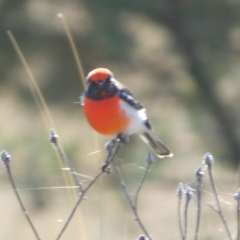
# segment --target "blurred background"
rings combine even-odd
[[[81,178],[87,183],[98,171],[105,157],[104,144],[109,140],[94,134],[84,119],[79,101],[83,88],[76,64],[66,35],[57,13],[63,13],[75,41],[85,74],[97,67],[106,67],[112,70],[116,79],[128,86],[146,107],[155,131],[174,152],[174,158],[157,160],[150,172],[140,196],[140,213],[154,239],[180,239],[177,222],[175,190],[179,182],[188,183],[194,187],[194,172],[201,164],[201,158],[208,151],[214,155],[219,189],[233,234],[235,232],[234,205],[232,194],[238,189],[238,166],[240,154],[240,113],[239,109],[240,93],[240,2],[233,0],[220,0],[211,2],[204,0],[187,1],[169,0],[130,1],[62,0],[55,1],[39,0],[0,0],[0,149],[5,149],[13,156],[11,167],[19,190],[38,230],[43,239],[54,239],[68,215],[77,196],[76,191],[69,188],[74,185],[69,174],[61,169],[60,160],[48,140],[49,128],[54,127],[60,137],[60,143],[77,171],[87,176]],[[88,198],[82,205],[61,239],[135,239],[142,232],[132,218],[132,214],[114,173],[105,176],[89,191]],[[3,168],[0,172],[0,239],[34,239],[15,198]],[[144,159],[148,149],[137,136],[132,136],[130,144],[123,147],[118,155],[119,164],[130,190],[134,192],[141,178],[145,164]],[[28,84],[29,78],[6,33],[7,30],[11,30],[26,58],[49,107],[55,126],[45,126],[38,108]],[[206,204],[212,197],[206,175],[203,198],[205,219],[202,224],[201,239],[224,239],[225,235],[217,215]],[[195,221],[196,198],[192,203],[190,231],[194,231]]]

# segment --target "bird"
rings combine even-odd
[[[155,134],[153,131],[151,123],[147,115],[146,110],[137,98],[132,94],[128,88],[115,79],[113,74],[108,68],[97,68],[91,71],[90,71],[86,78],[87,87],[81,96],[81,102],[83,107],[83,111],[86,118],[91,127],[100,134],[111,137],[119,137],[120,140],[129,139],[129,136],[133,134],[138,134],[144,142],[151,146],[157,156],[161,158],[166,157],[172,157],[173,154],[169,147],[164,144]]]

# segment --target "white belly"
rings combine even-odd
[[[146,110],[144,109],[138,110],[131,106],[126,102],[122,100],[121,99],[120,105],[121,103],[121,108],[125,111],[130,120],[130,123],[127,129],[124,133],[131,134],[137,133],[142,134],[140,133],[148,132],[148,130],[144,123],[147,119]]]

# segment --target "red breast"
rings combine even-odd
[[[110,98],[106,98],[99,100],[92,100],[86,97],[84,99],[84,112],[89,123],[96,131],[104,135],[115,135],[125,131],[127,129],[129,122],[129,120],[127,116],[120,106],[120,100],[117,94],[116,95]],[[92,80],[92,75],[91,78]]]

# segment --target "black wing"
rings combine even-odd
[[[137,100],[129,90],[124,88],[119,91],[119,94],[120,98],[136,109],[139,110],[143,109],[144,108],[142,104]]]
[[[133,95],[128,89],[124,88],[120,90],[119,89],[119,94],[120,98],[126,102],[131,106],[138,110],[144,109],[144,107]],[[148,118],[145,120],[145,124],[148,129],[151,130],[152,128],[150,120]]]

